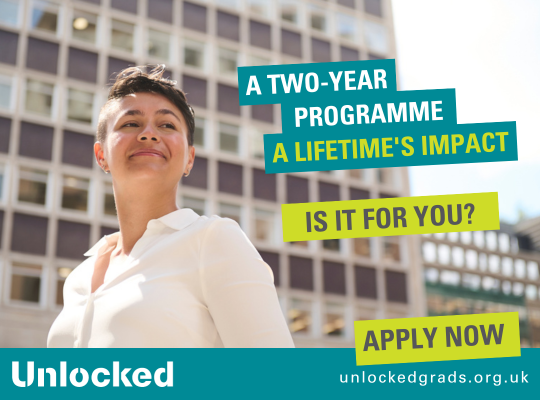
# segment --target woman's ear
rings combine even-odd
[[[194,164],[195,154],[195,147],[191,145],[188,150],[188,162],[185,168],[184,174],[188,174],[186,176],[190,173],[192,169]]]

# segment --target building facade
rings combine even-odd
[[[0,233],[0,347],[44,347],[48,329],[62,307],[63,281],[83,258],[82,254],[104,235],[118,230],[111,179],[94,163],[93,146],[99,110],[106,99],[109,79],[126,66],[165,63],[168,75],[183,88],[196,113],[196,161],[191,175],[180,182],[178,205],[206,215],[216,214],[237,220],[273,270],[281,305],[298,347],[354,346],[353,320],[423,316],[425,312],[419,237],[415,236],[283,243],[281,235],[280,208],[281,203],[409,196],[408,171],[404,168],[268,175],[264,173],[262,134],[281,132],[279,105],[238,106],[236,66],[395,58],[396,53],[390,0],[269,1],[263,0],[86,0],[82,1],[0,0]]]

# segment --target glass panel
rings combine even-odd
[[[113,187],[112,183],[108,182],[104,182],[104,207],[103,212],[105,213],[103,214],[116,216],[117,214],[115,204],[114,194]]]
[[[337,14],[337,23],[338,35],[343,38],[354,41],[356,38],[357,32],[356,28],[357,22],[355,18],[349,15],[343,14]]]
[[[220,150],[221,150],[237,154],[239,153],[239,127],[237,126],[223,123],[219,123],[219,136]]]
[[[112,19],[111,36],[111,47],[129,52],[133,52],[134,32],[135,28],[133,24],[128,23]]]
[[[184,47],[184,64],[190,66],[201,69],[204,69],[204,59],[205,61],[204,52],[204,43],[190,40],[185,40]]]
[[[282,0],[280,6],[280,11],[281,19],[298,25],[299,20],[298,15],[298,5],[296,1],[288,0]]]
[[[249,66],[256,66],[269,65],[270,63],[270,59],[262,57],[254,56],[250,56],[249,59]]]
[[[392,237],[383,237],[383,260],[390,260],[399,262],[401,259],[400,254],[400,250],[399,237],[394,236]]]
[[[259,210],[255,209],[255,238],[260,241],[272,241],[274,233],[274,213],[270,211]]]
[[[4,176],[5,172],[4,167],[4,165],[0,164],[0,200],[3,200],[3,192]]]
[[[368,238],[354,238],[353,240],[354,254],[366,257],[370,257],[371,253],[370,248],[370,239]]]
[[[352,178],[362,180],[364,179],[364,176],[365,172],[361,170],[357,169],[353,170],[349,170],[349,176]]]
[[[248,0],[248,3],[249,11],[257,15],[259,15],[268,18],[269,16],[270,10],[270,6],[268,0]]]
[[[423,253],[423,260],[429,263],[433,263],[436,262],[437,258],[436,246],[434,243],[430,242],[425,242],[422,247]]]
[[[393,172],[391,169],[387,168],[383,168],[381,169],[377,169],[377,176],[379,183],[386,185],[392,185],[393,183]]]
[[[32,10],[31,29],[36,29],[56,33],[57,29],[58,21],[58,12],[59,8],[56,4],[48,2],[42,1],[34,1]]]
[[[21,168],[19,175],[19,184],[18,201],[44,205],[46,201],[46,196],[48,172],[44,171],[24,168]]]
[[[89,186],[89,179],[78,178],[70,176],[64,176],[63,183],[62,208],[72,209],[77,210],[86,211],[87,209],[88,196]]]
[[[13,263],[11,281],[11,285],[10,298],[13,300],[39,303],[41,279],[41,274],[42,266],[37,265],[17,263]]]
[[[53,99],[54,85],[29,79],[27,80],[26,99],[26,103],[25,107],[26,111],[32,112],[47,116],[51,116]]]
[[[81,11],[75,10],[73,15],[72,24],[72,37],[86,42],[92,43],[96,43],[96,37],[97,15],[88,13]]]
[[[386,28],[385,26],[371,21],[364,21],[364,31],[368,48],[379,53],[384,54],[388,53],[388,42]]]
[[[167,61],[169,60],[170,52],[170,36],[169,34],[151,29],[149,29],[148,34],[148,56],[155,57]]]
[[[309,301],[295,299],[291,299],[291,304],[289,309],[287,315],[289,322],[289,330],[293,333],[311,334],[312,314],[312,303]]]
[[[69,88],[68,91],[68,106],[67,119],[71,121],[75,121],[80,122],[91,124],[92,122],[93,108],[94,94],[90,92],[83,91]]]
[[[240,224],[241,218],[241,207],[236,205],[228,204],[224,203],[220,203],[219,206],[220,212],[220,216],[224,218],[229,218],[234,220],[239,224]]]
[[[194,136],[193,141],[194,139],[194,145],[198,145],[199,146],[204,147],[205,131],[205,120],[201,118],[195,117],[195,123]]]
[[[237,72],[238,62],[238,53],[234,51],[222,48],[219,48],[219,58],[218,62],[219,66],[219,73],[227,75],[232,75],[236,76]]]
[[[196,198],[185,196],[183,198],[183,207],[192,209],[195,212],[200,215],[204,215],[205,213],[205,200],[203,199]]]
[[[325,32],[327,28],[326,18],[322,9],[313,7],[311,10],[310,15],[310,25],[313,29]]]
[[[65,280],[73,270],[72,268],[62,267],[61,267],[57,269],[58,279],[57,278],[56,296],[56,304],[59,305],[63,305],[64,301],[63,300],[63,289],[65,281]]]
[[[330,336],[339,337],[344,335],[345,320],[344,313],[344,307],[339,305],[327,304],[325,308],[326,308],[326,312],[324,316],[323,327],[323,333]]]
[[[256,129],[250,129],[250,148],[251,156],[256,159],[264,159],[264,140],[263,138],[265,133],[262,132]]]
[[[463,248],[459,247],[453,247],[452,250],[452,262],[455,266],[459,267],[463,267],[465,261],[464,252]]]
[[[19,0],[0,0],[0,23],[2,23],[11,26],[17,26],[19,19]]]
[[[0,75],[0,108],[9,110],[11,107],[12,81],[10,77],[4,75]]]
[[[329,250],[335,251],[339,251],[340,249],[340,240],[338,239],[330,239],[328,240],[323,240],[323,248]]]

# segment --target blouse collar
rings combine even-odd
[[[147,225],[147,229],[151,229],[153,224],[161,224],[176,230],[181,230],[190,225],[198,219],[199,215],[192,210],[187,208],[179,209],[163,216],[157,219],[150,220]],[[120,232],[116,232],[112,234],[104,236],[83,255],[86,256],[91,256],[97,254],[98,250],[109,240],[106,239],[120,234]]]

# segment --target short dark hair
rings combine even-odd
[[[195,126],[194,111],[187,101],[185,94],[182,90],[175,87],[176,81],[162,77],[165,70],[165,64],[155,66],[149,73],[145,72],[148,66],[139,66],[126,68],[118,73],[115,81],[110,90],[107,101],[101,109],[98,124],[96,137],[99,142],[104,143],[107,132],[107,123],[112,109],[111,105],[116,101],[130,94],[137,93],[152,93],[162,95],[170,101],[179,109],[183,116],[187,126],[188,132],[188,142],[190,146],[193,145],[193,139]]]

